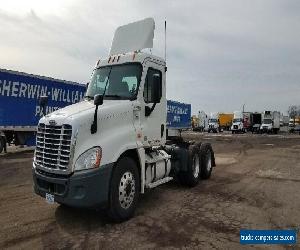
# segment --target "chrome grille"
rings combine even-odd
[[[58,170],[67,170],[70,158],[70,149],[72,133],[72,126],[65,124],[61,126],[53,125],[45,125],[44,123],[40,123],[38,126],[35,156],[35,160],[36,164],[42,167]]]

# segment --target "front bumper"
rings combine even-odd
[[[263,132],[271,132],[272,130],[272,128],[266,127],[262,127],[259,129]]]
[[[113,164],[113,163],[104,165],[97,169],[76,172],[69,176],[58,175],[50,174],[40,170],[33,168],[33,173],[34,189],[35,193],[45,198],[47,192],[48,193],[53,194],[56,202],[74,207],[104,207],[107,205],[109,194],[109,188]]]

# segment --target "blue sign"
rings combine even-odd
[[[167,100],[167,127],[170,128],[179,129],[190,128],[191,126],[191,104],[187,104],[174,101],[171,100]]]
[[[78,102],[83,98],[86,87],[83,85],[77,83],[64,81],[16,72],[4,70],[0,70],[0,126],[36,126],[42,114],[42,109],[39,104],[39,97],[44,95],[48,96],[48,104],[46,108],[46,113],[50,113],[61,108]]]
[[[297,234],[296,230],[240,230],[240,243],[243,244],[296,244],[297,240]]]

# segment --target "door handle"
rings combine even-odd
[[[141,106],[137,105],[133,107],[133,110],[136,111],[140,111],[141,110]]]
[[[164,133],[165,126],[163,125],[165,124],[161,124],[161,137],[163,137]]]

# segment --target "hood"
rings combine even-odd
[[[68,106],[65,107],[47,115],[45,117],[41,118],[40,122],[46,122],[51,120],[55,120],[58,124],[69,123],[71,119],[72,120],[79,116],[85,119],[85,118],[92,119],[95,110],[95,106],[92,101],[90,101],[84,100],[84,101]],[[110,112],[110,110],[122,109],[131,101],[127,100],[104,100],[103,104],[102,105],[98,107],[98,115],[101,114],[105,114]]]
[[[90,109],[95,108],[95,107],[92,101],[89,101],[85,100],[78,103],[71,105],[65,107],[47,115],[46,114],[46,118],[49,118],[54,119],[59,117],[63,117],[66,118],[79,113]]]
[[[242,125],[244,123],[240,122],[235,122],[231,125]]]

